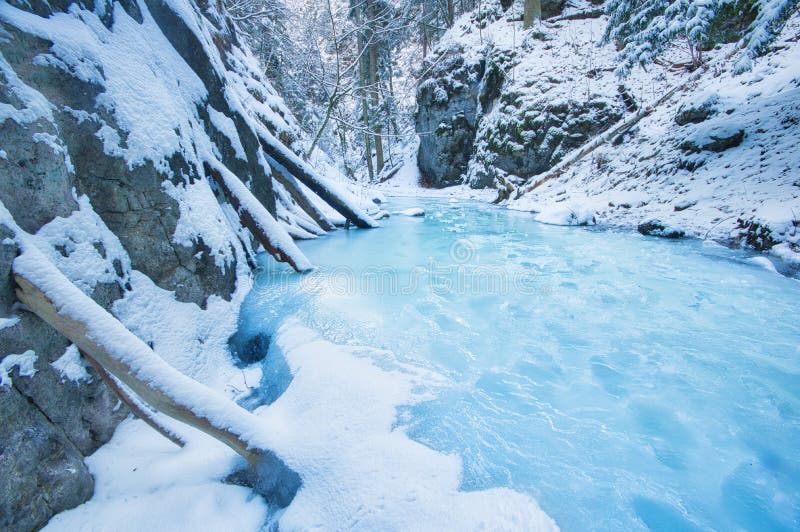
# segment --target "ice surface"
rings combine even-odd
[[[425,208],[426,218],[391,217],[380,232],[340,232],[300,245],[319,268],[307,276],[292,276],[286,268],[264,272],[242,308],[241,327],[252,331],[281,332],[287,314],[322,335],[323,343],[310,332],[293,336],[296,345],[282,349],[295,378],[272,407],[284,412],[286,444],[305,483],[294,504],[325,500],[321,475],[339,479],[329,487],[329,518],[343,519],[355,512],[352,500],[339,500],[364,484],[363,475],[383,479],[390,462],[374,449],[397,437],[398,429],[424,445],[464,460],[460,489],[468,492],[505,487],[533,497],[564,530],[709,529],[796,529],[800,512],[800,392],[800,283],[765,269],[744,252],[694,241],[666,241],[637,234],[538,224],[531,215],[464,201],[389,198],[387,209]],[[351,433],[368,434],[358,422],[386,400],[399,404],[393,432],[380,439],[373,435],[364,453],[328,452],[324,447],[357,444]],[[334,521],[350,529],[393,507],[367,498],[357,515],[364,521]],[[367,345],[372,349],[352,350],[394,378],[347,358],[329,341],[348,346]],[[318,523],[316,510],[300,515],[290,507],[285,522],[306,525]],[[394,392],[403,374],[415,375],[412,396]],[[324,427],[298,420],[331,419]],[[473,500],[476,511],[492,498]]]

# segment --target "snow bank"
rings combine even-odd
[[[481,529],[504,530],[556,530],[555,524],[530,497],[502,488],[473,492],[460,492],[461,462],[457,456],[438,453],[408,438],[402,429],[394,428],[397,407],[422,399],[414,394],[415,381],[421,377],[401,370],[388,371],[377,367],[363,353],[364,349],[331,344],[291,318],[278,329],[270,356],[284,356],[294,377],[288,389],[271,405],[256,411],[274,430],[271,435],[271,445],[303,479],[303,486],[280,520],[280,528],[290,530],[308,530],[318,528],[329,530],[472,530]]]
[[[407,369],[387,370],[376,367],[363,348],[330,344],[292,318],[278,328],[269,356],[285,358],[293,377],[287,390],[273,403],[254,412],[263,423],[265,442],[302,476],[303,486],[285,512],[271,512],[261,499],[245,488],[223,484],[220,479],[244,463],[230,449],[196,430],[180,427],[181,434],[189,442],[183,450],[174,446],[137,420],[122,423],[112,441],[86,460],[96,480],[95,494],[90,502],[56,516],[45,530],[76,530],[96,527],[99,522],[108,530],[168,529],[173,530],[261,530],[270,525],[289,530],[420,530],[520,530],[557,530],[556,526],[532,498],[504,488],[472,492],[460,491],[461,461],[457,456],[439,453],[409,439],[403,430],[395,427],[398,406],[424,399],[413,391],[424,376]]]
[[[95,480],[93,499],[79,507],[56,515],[43,530],[50,531],[105,530],[113,531],[172,530],[217,531],[221,530],[260,531],[268,519],[268,509],[260,498],[254,497],[250,489],[221,482],[232,469],[240,464],[237,454],[218,442],[193,431],[187,445],[181,450],[139,420],[126,420],[118,427],[111,441],[85,460]]]
[[[425,211],[421,208],[415,207],[414,208],[410,208],[398,211],[393,212],[393,214],[398,215],[412,217],[422,217],[425,215]]]
[[[593,210],[579,205],[571,206],[559,204],[554,205],[545,207],[542,211],[535,215],[535,219],[540,222],[552,225],[575,226],[595,225],[596,221]]]

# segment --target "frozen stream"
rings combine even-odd
[[[242,329],[271,333],[283,317],[293,315],[334,343],[370,346],[391,351],[373,355],[378,365],[411,364],[442,376],[429,382],[431,400],[399,410],[397,422],[412,438],[436,450],[461,455],[464,464],[463,491],[504,486],[531,495],[564,530],[793,529],[800,527],[800,283],[764,269],[744,253],[694,241],[673,242],[627,233],[549,226],[531,221],[531,214],[512,212],[477,203],[392,198],[388,210],[423,206],[427,217],[391,216],[379,230],[342,232],[300,245],[319,270],[307,276],[290,275],[274,263],[262,273],[242,312]]]

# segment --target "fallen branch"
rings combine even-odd
[[[207,162],[204,163],[205,171],[222,190],[239,215],[241,223],[252,233],[255,238],[276,261],[289,263],[297,272],[304,272],[312,269],[312,265],[286,232],[239,179],[222,165],[213,166]]]
[[[181,448],[185,446],[185,441],[178,435],[171,430],[160,423],[146,405],[142,403],[139,399],[128,393],[120,384],[115,377],[106,371],[104,367],[93,358],[81,350],[80,353],[92,366],[101,378],[120,400],[136,416],[173,443]]]
[[[154,353],[150,347],[132,333],[120,322],[75,286],[32,244],[25,244],[21,255],[13,261],[14,278],[18,286],[16,292],[18,299],[34,313],[76,345],[79,349],[106,369],[156,410],[202,431],[227,445],[255,466],[261,462],[261,456],[270,453],[255,438],[262,421],[217,392],[179,372]]]

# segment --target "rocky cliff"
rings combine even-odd
[[[596,11],[585,6],[591,17],[576,24],[548,23],[545,28],[522,32],[518,5],[505,10],[499,3],[490,2],[460,20],[443,38],[426,64],[425,74],[417,93],[418,110],[416,120],[420,143],[418,162],[425,186],[438,187],[467,183],[474,188],[493,187],[508,181],[518,182],[549,169],[567,153],[616,121],[624,114],[626,105],[613,78],[613,52],[595,46],[600,34]],[[562,2],[543,2],[544,16],[557,17],[564,7]]]
[[[179,370],[205,382],[223,378],[228,338],[235,329],[238,305],[249,286],[248,262],[253,252],[251,237],[240,228],[238,216],[205,175],[204,163],[215,160],[238,176],[273,216],[277,212],[269,170],[257,136],[261,127],[291,149],[300,131],[286,107],[259,71],[256,61],[240,46],[231,23],[217,3],[186,0],[98,0],[72,1],[13,0],[0,3],[0,203],[45,253],[78,287],[112,312]],[[13,531],[37,529],[56,513],[79,504],[93,495],[93,480],[82,459],[107,441],[127,412],[70,343],[15,302],[11,264],[18,250],[9,230],[0,226],[0,528]]]

